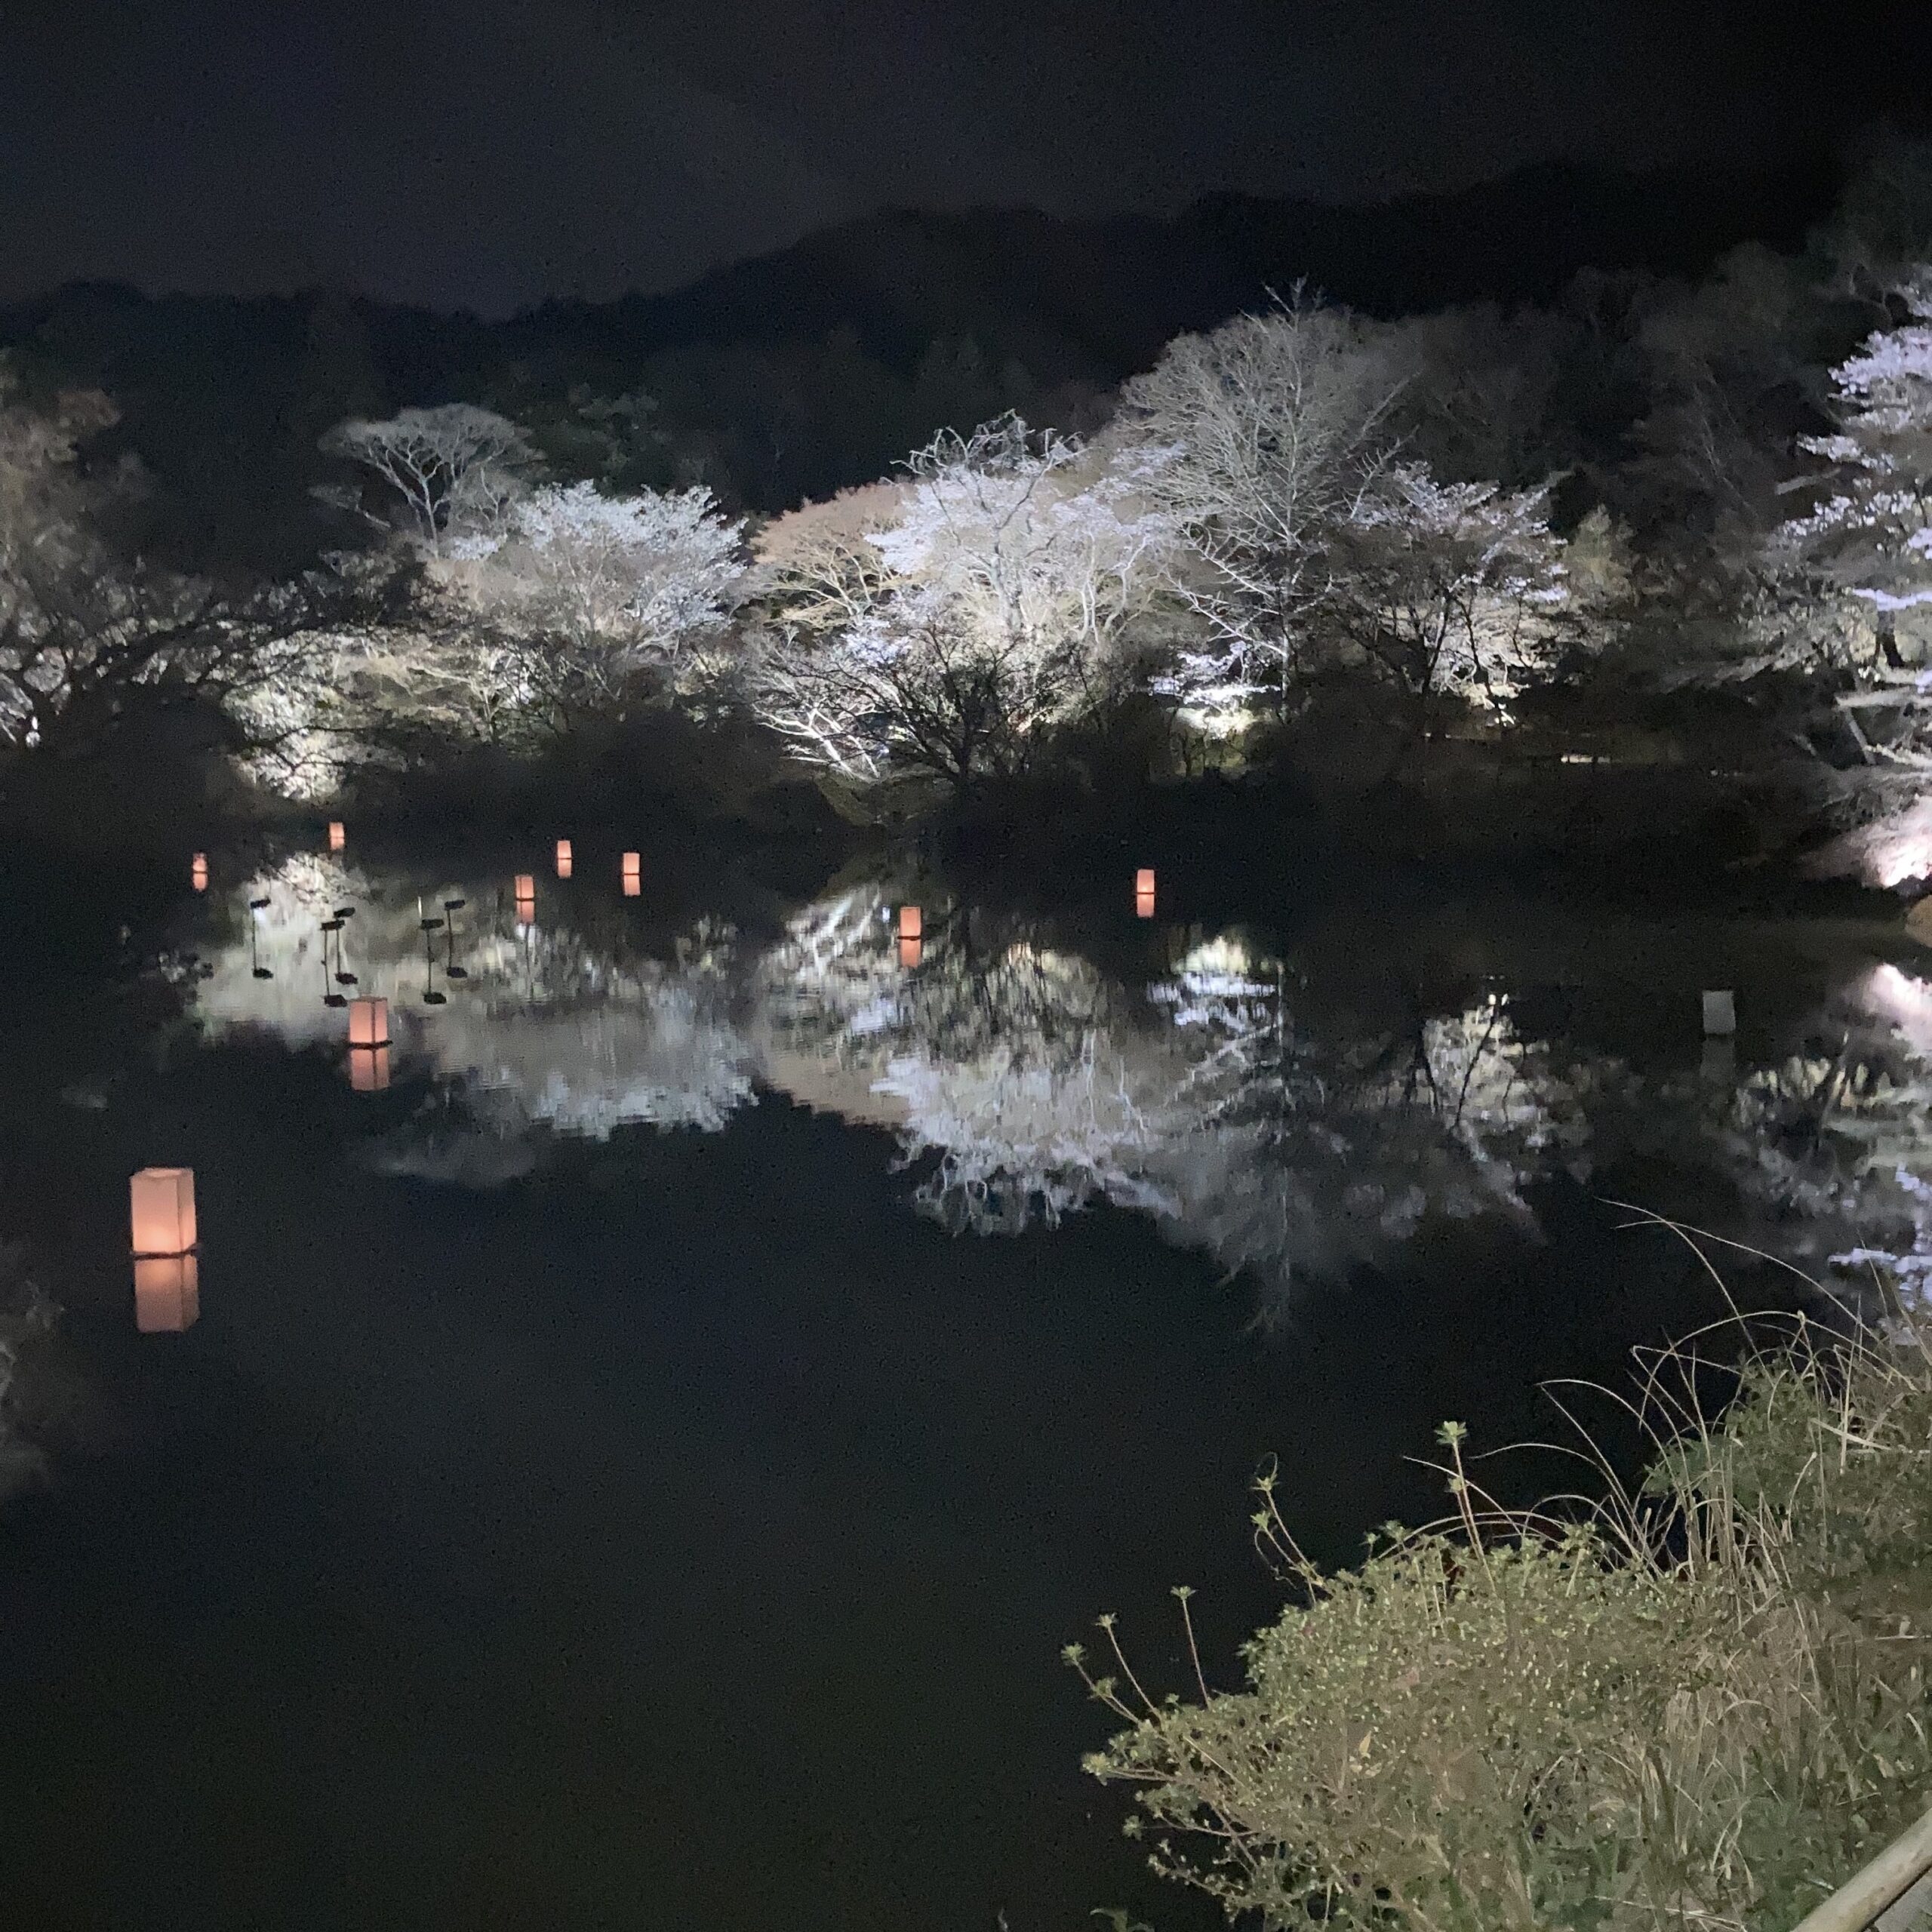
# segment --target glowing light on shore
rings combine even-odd
[[[180,1257],[195,1247],[198,1241],[193,1170],[187,1168],[149,1168],[135,1172],[130,1182],[131,1245],[136,1257]]]
[[[358,998],[350,1003],[349,1017],[349,1043],[352,1048],[371,1049],[387,1046],[390,1041],[388,1002],[385,998]]]

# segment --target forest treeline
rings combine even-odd
[[[1932,838],[1914,814],[1926,758],[1923,616],[1932,594],[1932,152],[1884,141],[1795,248],[1743,243],[1696,275],[1583,269],[1537,301],[1472,303],[1392,316],[1347,307],[1306,280],[1167,340],[1118,383],[1094,349],[997,362],[975,340],[940,337],[891,368],[848,328],[806,343],[664,351],[647,389],[503,357],[501,328],[429,318],[379,381],[365,312],[321,300],[303,310],[302,369],[263,440],[261,363],[289,345],[231,306],[226,339],[206,334],[211,310],[83,291],[55,302],[0,367],[0,738],[11,794],[33,773],[211,755],[266,799],[377,795],[426,775],[654,762],[663,784],[749,792],[807,776],[849,817],[881,818],[1043,782],[1092,791],[1213,771],[1258,771],[1354,795],[1395,795],[1452,761],[1665,767],[1780,804],[1780,836],[1854,832],[1847,860],[1883,882],[1932,870]],[[854,451],[895,438],[876,478],[776,513],[731,452],[749,421],[781,441],[808,422],[817,474],[851,475]],[[193,382],[118,384],[114,340],[132,315],[195,331]],[[707,416],[705,387],[740,392]]]

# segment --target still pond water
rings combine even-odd
[[[1824,1272],[1849,1250],[1932,1247],[1915,1175],[1932,1171],[1932,961],[1878,927],[1732,922],[1421,894],[1202,912],[1165,872],[1150,909],[1127,872],[1076,906],[1007,905],[928,872],[857,872],[799,895],[647,854],[629,894],[616,854],[580,843],[566,881],[548,854],[212,857],[210,879],[96,970],[52,971],[23,940],[3,1037],[0,1235],[26,1240],[63,1309],[54,1364],[64,1390],[48,1481],[0,1514],[1,1924],[94,1932],[371,1927],[1058,1932],[1120,1906],[1170,1931],[1212,1921],[1149,1878],[1079,1759],[1106,1731],[1057,1653],[1115,1610],[1145,1680],[1187,1681],[1170,1586],[1190,1583],[1211,1669],[1280,1601],[1247,1540],[1251,1480],[1272,1458],[1290,1521],[1313,1555],[1347,1561],[1371,1525],[1435,1514],[1434,1426],[1457,1417],[1486,1447],[1557,1432],[1542,1383],[1626,1374],[1630,1350],[1709,1320],[1721,1305],[1690,1254],[1609,1200],[1681,1214]],[[127,1252],[127,1176],[149,1163],[195,1169],[202,1245],[197,1300],[135,1298]],[[387,1000],[387,1051],[349,1054],[350,1000]],[[1558,1469],[1529,1451],[1493,1465],[1498,1486],[1527,1497]],[[1704,989],[1736,992],[1736,1037],[1703,1037]],[[1790,1287],[1740,1261],[1739,1291],[1760,1303]]]

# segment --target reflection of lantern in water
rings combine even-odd
[[[635,851],[626,851],[621,855],[622,889],[624,897],[635,897],[641,894],[641,854]]]
[[[388,1004],[386,998],[373,998],[354,1000],[349,1005],[349,1043],[352,1048],[369,1049],[386,1046],[389,1042]]]
[[[197,852],[193,855],[191,869],[191,877],[193,889],[198,892],[205,892],[209,884],[209,866],[205,852]]]
[[[922,912],[919,906],[903,906],[899,910],[897,924],[898,936],[903,940],[921,939],[923,931]]]
[[[568,839],[561,839],[557,841],[555,851],[555,868],[558,877],[568,880],[572,875],[574,863],[572,842]]]
[[[923,942],[920,937],[900,937],[897,942],[899,962],[902,968],[909,971],[916,968],[921,963]]]
[[[358,1093],[378,1093],[388,1089],[391,1077],[391,1048],[385,1044],[371,1048],[352,1047],[349,1054],[349,1070],[352,1090]]]
[[[1137,917],[1150,919],[1155,914],[1155,873],[1152,868],[1140,868],[1135,874],[1135,904]]]
[[[346,847],[346,826],[343,821],[330,821],[328,828],[328,841],[329,850],[333,852],[343,851]]]
[[[186,1168],[148,1168],[136,1172],[131,1178],[131,1245],[137,1257],[180,1256],[196,1246],[198,1238],[193,1170]]]
[[[134,1263],[136,1325],[140,1334],[184,1332],[198,1316],[198,1259],[193,1253],[174,1255],[137,1257]]]

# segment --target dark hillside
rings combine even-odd
[[[158,483],[155,545],[200,561],[285,565],[328,537],[307,493],[327,469],[315,439],[342,416],[459,398],[484,401],[530,423],[563,469],[592,467],[615,482],[706,481],[734,505],[767,512],[877,475],[935,429],[1017,408],[1036,420],[1078,424],[1121,377],[1149,363],[1173,334],[1212,324],[1300,279],[1334,298],[1386,315],[1472,300],[1546,298],[1583,267],[1688,273],[1746,238],[1790,248],[1829,210],[1838,183],[1823,167],[1784,175],[1614,175],[1550,166],[1457,192],[1350,207],[1221,196],[1167,219],[1062,222],[1032,210],[881,212],[714,272],[681,291],[595,305],[554,303],[499,324],[321,294],[251,300],[144,296],[120,287],[76,284],[0,315],[0,340],[34,381],[105,387],[124,411],[114,446],[137,450]],[[648,397],[620,442],[583,433],[600,398]]]

